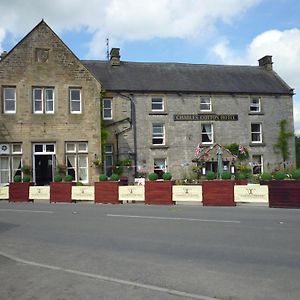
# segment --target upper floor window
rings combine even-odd
[[[205,96],[201,96],[200,99],[200,111],[212,111],[211,97]]]
[[[254,143],[262,143],[262,124],[260,123],[252,123],[251,126],[251,142]]]
[[[3,90],[3,109],[4,113],[16,113],[16,88],[14,87],[4,87]]]
[[[152,97],[152,101],[151,105],[152,111],[164,111],[164,102],[162,97]]]
[[[201,140],[202,144],[212,144],[213,142],[213,124],[201,124]]]
[[[152,144],[157,145],[164,145],[165,143],[165,133],[164,124],[153,124],[152,129]]]
[[[261,111],[261,107],[260,98],[256,97],[252,98],[251,97],[250,108],[250,112],[259,112]]]
[[[75,114],[79,114],[82,112],[81,95],[81,89],[79,88],[71,88],[70,91],[70,113]]]
[[[106,120],[111,120],[112,118],[112,99],[103,99],[103,119]]]
[[[54,88],[33,88],[33,112],[37,114],[50,113],[54,113]]]

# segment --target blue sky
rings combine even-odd
[[[294,102],[295,132],[300,135],[300,0],[294,0],[150,0],[83,0],[16,0],[10,1],[0,0],[0,51],[9,50],[43,18],[80,59],[106,59],[106,37],[110,38],[110,47],[121,47],[121,60],[132,61],[181,62],[208,64],[245,64],[256,65],[258,59],[265,55],[273,55],[274,69],[295,91]]]

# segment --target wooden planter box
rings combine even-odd
[[[300,208],[300,180],[271,180],[269,181],[262,181],[261,184],[264,185],[268,185],[269,191],[269,208]]]
[[[247,185],[248,183],[247,179],[244,179],[240,180],[235,180],[235,185]]]
[[[71,182],[51,182],[50,185],[50,201],[51,203],[54,202],[71,203],[72,202],[71,195],[72,187],[73,183]]]
[[[172,205],[176,204],[172,201],[172,186],[174,185],[174,181],[146,181],[145,184],[145,204],[166,205]]]
[[[202,183],[203,201],[203,205],[206,206],[236,206],[236,204],[234,200],[234,189],[235,181],[233,180],[213,180],[209,181],[203,181]]]
[[[29,187],[33,185],[33,183],[31,182],[12,182],[10,183],[9,184],[9,201],[12,202],[29,202]]]
[[[95,193],[95,203],[109,204],[120,204],[119,197],[118,189],[119,187],[119,182],[108,181],[105,181],[101,182],[96,182],[94,183]]]

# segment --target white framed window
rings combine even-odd
[[[164,111],[164,99],[161,97],[152,97],[151,102],[151,107],[152,111]]]
[[[157,174],[159,179],[162,179],[162,176],[164,172],[166,172],[167,169],[166,160],[165,158],[155,158],[154,161],[154,173],[156,173]]]
[[[251,142],[254,143],[262,143],[262,124],[260,123],[252,123],[251,126]]]
[[[252,158],[252,170],[253,174],[259,174],[263,173],[263,155],[253,155]]]
[[[106,120],[111,120],[113,118],[112,113],[112,99],[106,98],[107,99],[103,99],[103,119]]]
[[[253,97],[252,99],[251,97],[250,104],[250,112],[261,112],[261,99],[258,97]]]
[[[79,181],[83,183],[88,183],[88,143],[84,142],[67,142],[66,145],[66,169],[67,175],[71,175],[73,179],[73,181]]]
[[[81,114],[82,112],[82,104],[81,93],[81,89],[79,88],[70,88],[70,113],[73,114]]]
[[[41,144],[35,143],[37,144],[33,144],[33,153],[36,154],[46,154],[44,153],[50,154],[54,154],[56,153],[55,144],[53,143],[45,143]]]
[[[155,145],[164,145],[165,143],[165,129],[164,124],[153,124],[152,127],[152,144]]]
[[[12,181],[15,175],[22,175],[21,169],[22,165],[22,144],[20,143],[15,143],[13,144],[5,144],[4,150],[1,151],[0,156],[0,184],[6,184]]]
[[[211,97],[207,96],[201,96],[200,99],[200,111],[206,111],[211,112],[212,110],[212,108]]]
[[[11,114],[16,113],[16,88],[14,87],[4,87],[3,90],[3,109],[4,113]]]
[[[33,112],[36,114],[53,114],[54,112],[54,88],[50,88],[36,87],[37,88],[33,88]]]
[[[113,146],[114,145],[109,144],[105,145],[105,154],[104,165],[105,175],[109,177],[112,175],[113,171]]]
[[[202,144],[213,144],[213,124],[201,124],[201,140]]]

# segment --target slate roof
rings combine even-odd
[[[130,92],[174,92],[178,93],[182,92],[189,93],[233,93],[268,94],[293,94],[293,90],[273,71],[268,71],[262,67],[256,66],[238,66],[216,65],[187,64],[181,63],[157,63],[127,62],[121,61],[120,66],[111,66],[109,61],[86,60],[82,60],[82,62],[87,68],[103,85],[107,91]]]

